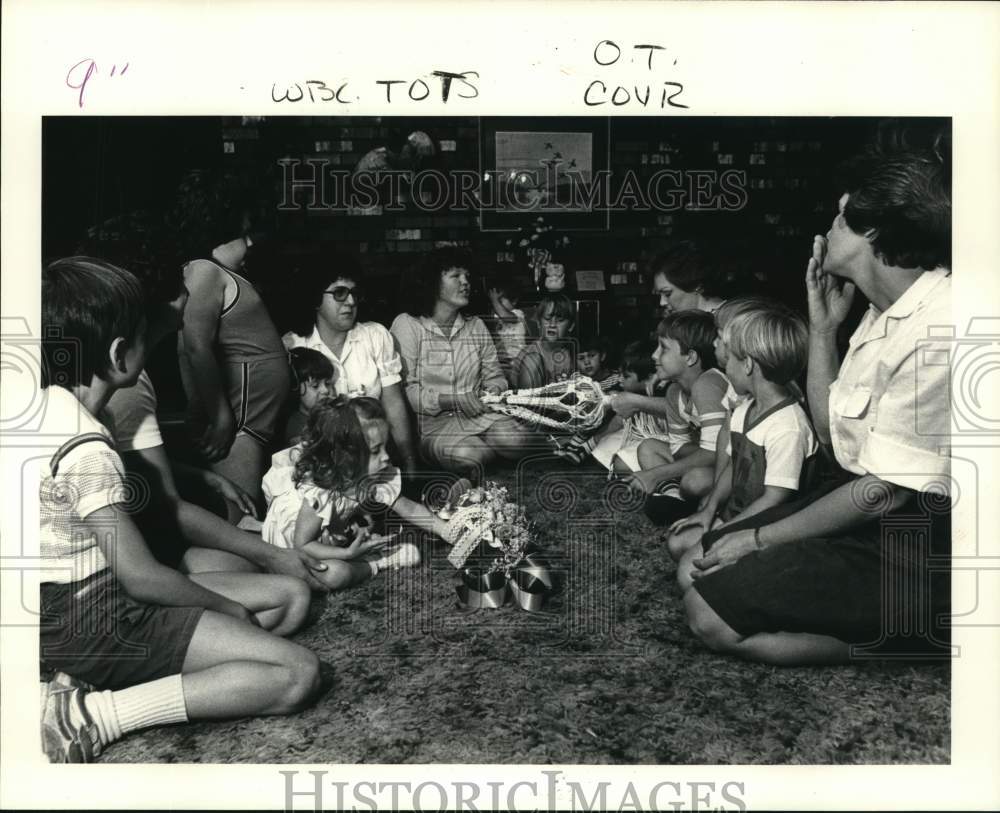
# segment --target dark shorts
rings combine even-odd
[[[41,585],[40,657],[43,669],[59,670],[102,689],[119,689],[180,673],[189,646],[204,609],[200,607],[167,607],[141,603],[131,599],[109,569],[81,581],[67,584],[45,583]]]
[[[229,402],[233,411],[236,434],[245,434],[264,446],[268,446],[275,435],[291,386],[291,376],[286,355],[264,356],[258,359],[226,360],[221,365]],[[193,397],[189,403],[189,423],[195,434],[199,434],[208,421],[201,404]]]
[[[654,494],[647,497],[644,502],[643,509],[646,515],[654,525],[661,527],[670,525],[677,520],[690,515],[697,509],[698,501],[681,499],[671,496]]]
[[[846,642],[871,647],[874,652],[947,653],[950,636],[950,509],[936,509],[921,499],[859,527],[846,536],[802,540],[750,553],[734,564],[696,581],[694,587],[705,601],[736,633],[747,636],[762,632],[805,632],[832,636]],[[791,504],[781,506],[726,528],[725,532],[767,525],[821,497],[829,487]],[[702,547],[709,547],[724,534],[706,533]]]

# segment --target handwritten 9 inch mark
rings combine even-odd
[[[99,73],[96,61],[91,58],[86,58],[73,65],[66,74],[65,84],[69,87],[78,91],[78,107],[83,108],[86,89],[93,76]],[[130,64],[126,62],[123,66],[113,64],[109,73],[108,77],[124,76]]]

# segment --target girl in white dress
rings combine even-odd
[[[385,413],[379,401],[373,398],[340,396],[319,401],[311,412],[300,444],[273,455],[271,468],[264,477],[263,490],[269,506],[262,530],[263,541],[279,546],[299,548],[328,564],[328,570],[316,574],[332,591],[361,583],[387,568],[410,567],[420,563],[420,553],[413,543],[392,544],[392,538],[371,533],[368,515],[379,506],[391,507],[395,513],[415,526],[441,536],[448,524],[418,503],[401,496],[401,475],[399,469],[391,465],[386,447],[389,432]]]

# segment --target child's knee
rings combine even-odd
[[[325,561],[327,568],[325,571],[319,571],[314,573],[322,583],[332,591],[338,590],[351,586],[352,580],[352,570],[349,564],[340,560],[329,559]]]
[[[285,675],[285,684],[282,698],[278,708],[279,713],[290,713],[302,709],[314,698],[320,687],[320,665],[318,657],[311,651],[301,646],[294,645],[294,653],[282,664]]]
[[[307,617],[312,595],[310,588],[303,580],[293,577],[288,577],[289,584],[286,589],[286,602],[287,612],[286,617],[289,623],[296,629],[302,624]]]
[[[682,496],[688,499],[693,499],[702,497],[710,491],[714,485],[713,478],[713,470],[706,467],[697,467],[686,472],[682,477],[680,481],[680,488]]]
[[[656,439],[651,438],[647,438],[640,443],[637,449],[637,458],[641,468],[645,469],[654,467],[661,464],[663,460],[663,455],[661,447],[661,442]]]
[[[678,558],[679,559],[676,576],[677,582],[682,594],[686,594],[693,584],[692,572],[694,568],[694,560],[701,557],[703,553],[700,542],[691,546],[684,551]]]
[[[686,594],[690,590],[693,585],[693,580],[691,574],[691,564],[683,568],[679,562],[676,577],[677,584],[682,596]]]
[[[667,541],[668,550],[669,554],[674,561],[679,561],[687,550],[692,546],[693,536],[689,531],[682,531],[678,533],[672,533],[668,536]]]

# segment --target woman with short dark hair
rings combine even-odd
[[[950,605],[951,480],[950,473],[950,340],[940,330],[951,323],[951,211],[949,173],[940,153],[870,154],[852,165],[843,185],[838,212],[826,237],[816,236],[806,275],[810,328],[807,392],[817,436],[830,446],[839,468],[824,487],[796,502],[729,525],[720,540],[698,543],[681,561],[678,574],[692,631],[710,648],[773,664],[794,664],[848,661],[856,652],[949,655],[947,622]],[[849,312],[857,288],[869,299],[870,307],[852,337],[846,358],[840,364],[835,334]]]
[[[653,293],[658,296],[663,316],[682,310],[699,310],[713,312],[733,293],[725,289],[724,281],[697,245],[691,241],[682,241],[655,256],[648,266],[653,278]]]
[[[401,361],[388,331],[381,323],[357,321],[365,296],[361,269],[348,257],[339,256],[313,262],[306,270],[304,284],[301,288],[301,309],[297,317],[296,332],[289,331],[282,337],[286,348],[306,347],[322,353],[335,366],[334,385],[336,393],[351,397],[368,396],[381,401],[400,458],[399,462],[403,472],[412,472],[416,466],[416,452],[401,382]]]

